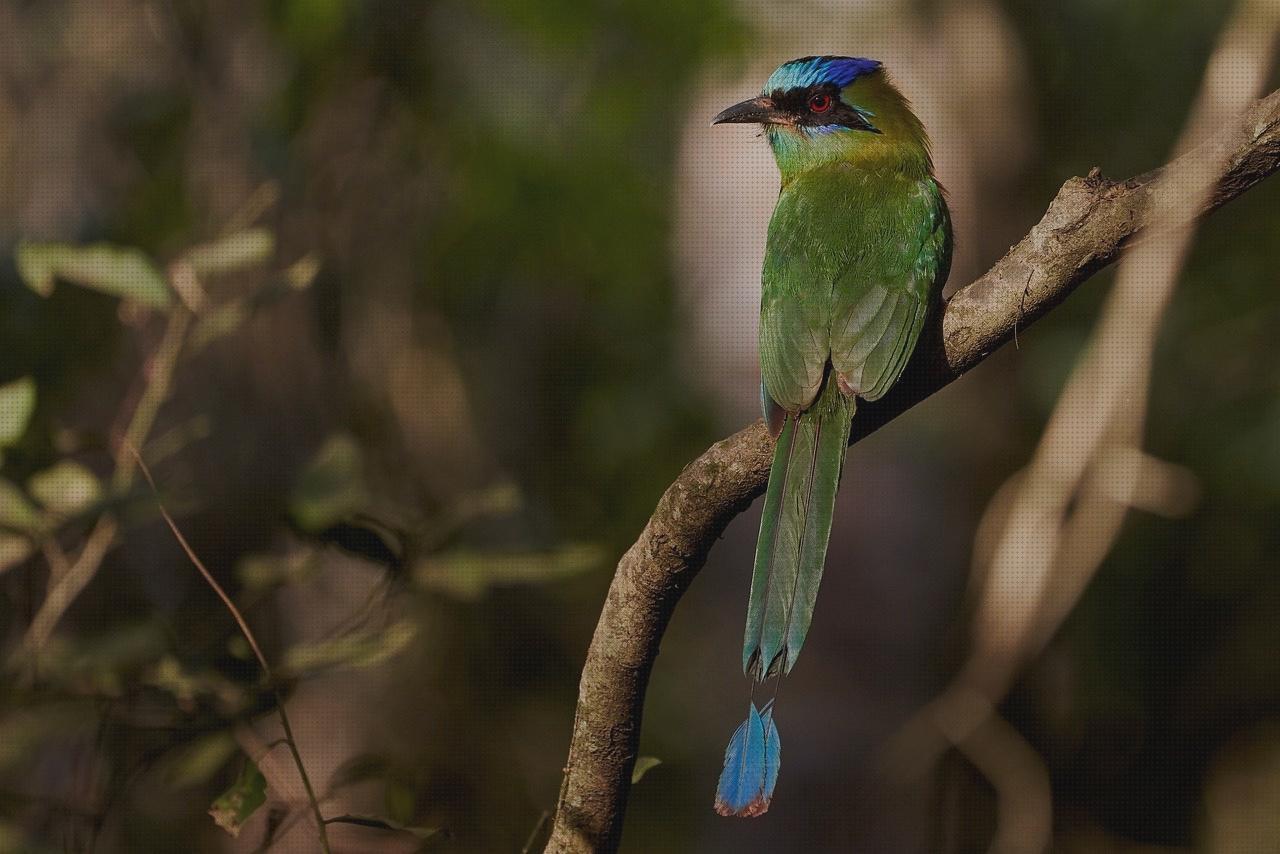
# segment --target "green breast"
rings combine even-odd
[[[917,340],[926,315],[946,279],[951,249],[949,218],[940,188],[932,177],[915,177],[893,169],[871,169],[847,163],[835,163],[800,174],[783,189],[771,220],[763,276],[760,334],[761,373],[768,396],[791,412],[807,408],[820,390],[828,361],[863,398],[876,399],[898,378]]]

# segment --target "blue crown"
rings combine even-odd
[[[831,83],[842,89],[859,77],[873,72],[881,67],[881,62],[863,58],[835,56],[810,56],[790,61],[780,66],[769,78],[764,87],[764,93],[780,90],[785,91],[797,88],[804,88],[818,84]]]

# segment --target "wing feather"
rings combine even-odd
[[[846,169],[835,166],[803,174],[783,191],[772,218],[762,281],[760,355],[764,397],[790,413],[810,408],[821,389],[828,364],[844,378],[844,385],[868,400],[886,393],[903,371],[948,272],[951,251],[949,218],[940,187],[933,179]]]
[[[931,178],[901,192],[893,205],[899,211],[878,234],[876,246],[843,272],[833,289],[834,309],[831,361],[834,369],[844,377],[846,385],[868,401],[884,396],[902,373],[917,342],[927,316],[950,270],[950,222],[941,190]],[[885,295],[874,315],[867,307],[877,301],[882,291]]]

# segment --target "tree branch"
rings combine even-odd
[[[760,421],[714,445],[685,468],[666,491],[639,538],[620,560],[584,664],[568,761],[547,851],[582,852],[617,849],[638,745],[645,690],[662,635],[675,606],[704,563],[709,549],[731,520],[763,492],[774,446]],[[1068,296],[1081,283],[1112,262],[1146,225],[1161,195],[1177,191],[1190,166],[1204,157],[1204,152],[1192,152],[1155,171],[1121,182],[1108,181],[1096,168],[1087,178],[1072,178],[1063,185],[1039,223],[982,277],[956,292],[930,322],[904,375],[884,399],[860,405],[850,442],[857,441],[960,376]],[[1213,144],[1230,165],[1203,211],[1188,211],[1188,218],[1215,210],[1280,169],[1280,94],[1280,90],[1254,104],[1245,116]]]

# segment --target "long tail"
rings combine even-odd
[[[814,406],[798,416],[789,415],[779,440],[769,478],[758,540],[743,649],[743,671],[756,682],[791,671],[809,628],[826,555],[836,496],[855,407],[853,398],[843,396],[833,378],[829,380]]]
[[[788,414],[778,441],[768,483],[756,553],[743,650],[743,671],[756,683],[791,671],[809,628],[826,555],[836,496],[855,407],[853,398],[844,396],[831,376],[813,407],[798,415]],[[780,761],[780,745],[771,702],[761,714],[752,702],[747,719],[738,729],[727,749],[715,809],[722,815],[757,816],[767,811]]]

